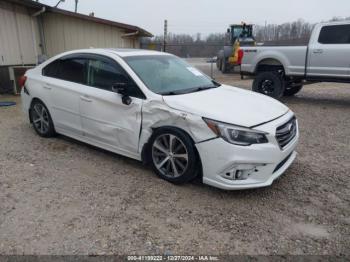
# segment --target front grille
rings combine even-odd
[[[293,139],[296,136],[297,132],[297,127],[296,118],[294,117],[291,119],[286,123],[282,125],[276,129],[276,138],[278,142],[281,149],[285,148]]]

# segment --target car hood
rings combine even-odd
[[[267,96],[253,92],[230,86],[223,85],[219,87],[202,91],[181,95],[163,96],[165,103],[172,108],[201,116],[210,119],[241,126],[250,127],[258,125],[275,119],[285,114],[290,110],[287,107],[278,101]]]

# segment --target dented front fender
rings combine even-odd
[[[149,140],[152,135],[154,129],[165,127],[175,127],[181,129],[187,133],[192,139],[196,143],[213,138],[216,136],[208,127],[203,120],[201,116],[196,115],[186,112],[175,109],[168,106],[161,100],[152,100],[150,101],[145,101],[142,107],[142,123],[140,135],[139,152],[142,152],[143,147]]]

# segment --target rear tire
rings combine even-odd
[[[50,114],[47,108],[44,103],[37,99],[32,102],[30,110],[30,118],[32,122],[34,129],[39,136],[44,137],[46,138],[55,136],[56,132],[55,131],[53,122]]]
[[[221,70],[223,74],[227,73],[227,65],[225,56],[222,60],[221,66]]]
[[[290,83],[285,87],[284,96],[292,96],[296,94],[301,91],[302,87],[303,89],[303,84],[300,82],[296,83]]]
[[[191,139],[184,131],[171,127],[165,127],[167,128],[162,128],[155,131],[150,140],[148,153],[148,157],[151,161],[152,166],[157,175],[163,179],[175,184],[182,184],[193,180],[199,173],[199,159],[193,143]]]
[[[260,72],[256,77],[253,82],[253,85],[252,90],[259,93],[272,97],[276,99],[280,99],[283,95],[285,90],[285,83],[284,81],[278,72],[271,71],[268,71],[264,72]]]
[[[217,59],[216,64],[217,69],[220,71],[221,71],[221,59]]]

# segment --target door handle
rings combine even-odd
[[[44,89],[51,90],[52,88],[50,85],[46,84],[43,86]]]
[[[86,102],[92,102],[92,99],[88,98],[90,97],[84,96],[80,96],[80,99]]]
[[[316,54],[322,54],[323,52],[323,50],[321,49],[317,49],[313,50],[313,53]]]

